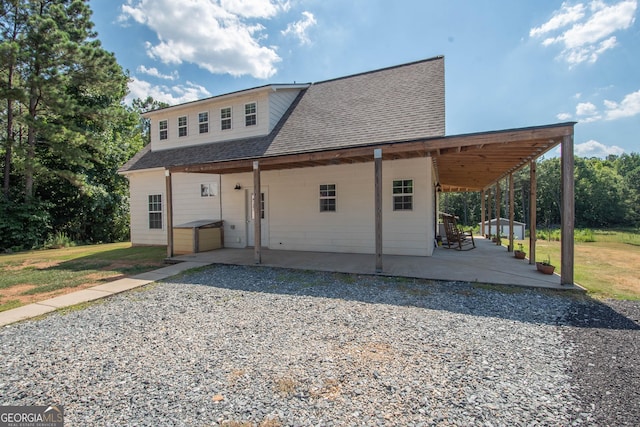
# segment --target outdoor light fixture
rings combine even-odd
[[[241,190],[242,188],[240,184],[238,183],[237,183],[234,188],[236,190]]]
[[[436,191],[438,192],[442,192],[442,187],[440,183],[438,181],[436,184]]]

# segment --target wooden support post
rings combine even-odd
[[[561,173],[562,185],[561,234],[561,285],[574,285],[574,212],[575,208],[574,189],[574,149],[573,134],[564,137],[561,146]]]
[[[501,192],[500,183],[499,179],[496,183],[495,205],[496,219],[496,229],[497,245],[501,245],[501,223],[500,219],[501,215]]]
[[[166,214],[167,218],[166,222],[167,226],[167,257],[169,258],[173,257],[174,253],[173,232],[173,217],[172,194],[172,181],[171,172],[167,169],[165,169],[165,175],[166,209]]]
[[[254,260],[256,264],[261,264],[261,185],[260,166],[258,161],[254,161],[253,164],[253,207],[252,205],[254,221]]]
[[[537,222],[537,182],[536,171],[537,167],[536,160],[532,160],[530,163],[530,210],[529,214],[530,232],[529,259],[529,264],[535,264],[536,254],[536,246],[537,232],[536,228]]]
[[[509,176],[509,241],[508,252],[514,252],[514,216],[515,212],[514,201],[514,180],[513,173],[510,173]]]
[[[492,210],[492,191],[490,187],[488,190],[487,198],[487,202],[488,224],[489,225],[488,234],[491,237],[492,234],[491,221],[493,215]]]
[[[486,218],[485,211],[485,192],[484,188],[481,192],[481,228],[480,232],[481,236],[485,236],[485,222]]]
[[[375,203],[375,245],[376,257],[375,268],[377,273],[381,273],[383,270],[382,255],[383,246],[382,229],[383,224],[382,215],[382,149],[374,149],[374,165],[375,197],[374,195]]]

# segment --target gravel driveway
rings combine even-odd
[[[214,266],[111,298],[84,308],[55,313],[42,319],[11,325],[0,330],[0,405],[64,404],[67,426],[135,425],[140,426],[300,426],[481,425],[485,426],[612,425],[636,425],[640,417],[640,311],[638,302],[598,302],[574,295],[515,288],[322,273],[258,267]]]

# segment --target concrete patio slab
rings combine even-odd
[[[451,249],[437,248],[432,257],[383,255],[383,275],[450,281],[473,282],[568,290],[584,290],[579,285],[569,286],[561,286],[559,274],[545,275],[537,271],[535,265],[531,265],[528,260],[518,260],[502,246],[498,246],[487,239],[476,237],[476,249],[465,251],[458,251]],[[375,274],[375,255],[369,254],[308,252],[263,249],[261,265],[265,266],[359,274]],[[252,248],[242,249],[225,248],[208,252],[178,256],[171,259],[178,261],[194,261],[211,264],[255,265]]]

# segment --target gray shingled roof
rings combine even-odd
[[[152,152],[146,147],[119,170],[123,172],[161,167],[178,166],[322,151],[373,144],[394,143],[432,137],[444,136],[445,128],[444,83],[444,57],[436,57],[425,60],[313,84],[307,89],[302,91],[271,133],[266,136],[186,147]]]

